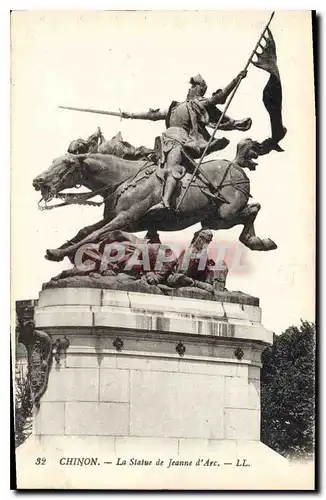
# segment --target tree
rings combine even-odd
[[[286,331],[276,338],[275,342],[263,352],[262,359],[261,384],[261,441],[279,453],[290,458],[307,458],[312,456],[314,451],[315,391],[315,354],[316,334],[315,325],[306,321],[301,321],[300,327],[291,326]]]

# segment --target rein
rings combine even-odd
[[[150,160],[146,160],[144,165],[141,166],[136,173],[117,183],[112,186],[106,185],[94,191],[82,193],[58,193],[57,189],[65,178],[76,168],[75,165],[68,170],[57,183],[54,188],[55,192],[50,201],[54,198],[64,200],[64,202],[48,206],[46,201],[44,206],[41,206],[41,202],[44,200],[43,196],[38,203],[38,209],[42,211],[57,208],[74,204],[88,206],[98,207],[105,203],[110,197],[114,195],[117,189],[124,183],[130,179],[130,182],[127,187],[128,187],[141,171],[146,167],[147,167]],[[101,202],[89,201],[89,199],[101,194],[110,188],[110,192]]]

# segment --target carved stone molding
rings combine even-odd
[[[30,383],[32,397],[34,405],[38,406],[40,400],[47,388],[49,374],[52,363],[52,340],[50,336],[43,331],[35,329],[34,321],[28,321],[20,325],[19,329],[18,342],[22,343],[27,348],[28,373],[27,373]]]
[[[119,337],[118,337],[113,341],[113,345],[118,352],[122,351],[123,346],[124,344],[123,340]]]
[[[70,343],[69,339],[65,336],[62,338],[57,338],[54,344],[54,358],[56,362],[57,366],[60,365],[62,359],[65,359],[66,355],[66,352],[70,345]]]
[[[239,347],[238,347],[234,350],[234,354],[237,359],[240,360],[242,359],[244,355],[244,351]]]
[[[177,353],[181,356],[183,356],[186,351],[186,348],[182,342],[179,342],[176,347],[176,349]]]

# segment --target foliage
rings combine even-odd
[[[32,429],[32,402],[30,384],[28,374],[24,375],[20,373],[18,368],[16,369],[15,384],[15,446],[17,447],[21,445],[30,434]]]
[[[267,445],[279,453],[289,458],[298,459],[313,457],[314,449],[315,391],[315,352],[316,336],[315,325],[306,321],[301,321],[300,327],[291,326],[275,340],[274,344],[265,350],[262,357],[261,386],[261,440]]]

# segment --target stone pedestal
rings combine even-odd
[[[217,463],[201,470],[211,470],[205,480],[214,482],[217,471],[224,471],[221,477],[232,479],[236,469],[245,482],[254,478],[260,466],[265,472],[273,464],[286,464],[285,460],[260,442],[260,363],[262,351],[272,342],[273,334],[262,326],[258,299],[248,300],[246,295],[234,302],[217,302],[110,290],[72,288],[68,289],[48,289],[41,292],[35,314],[35,327],[50,334],[54,342],[54,358],[46,390],[34,423],[34,443],[46,451],[50,445],[58,469],[56,473],[67,474],[66,464],[59,464],[61,457],[96,457],[103,466],[92,469],[103,470],[105,460],[118,470],[129,468],[127,473],[145,481],[141,486],[147,488],[148,473],[145,467],[128,467],[131,458],[165,459],[164,471],[153,465],[152,476],[158,475],[158,488],[164,474],[171,474],[165,481],[172,480],[172,470],[180,478],[187,474],[185,489],[194,487],[195,475],[195,460],[211,460]],[[194,461],[192,466],[165,468],[169,459],[175,460]],[[66,337],[71,343],[66,351],[56,352],[55,341]],[[119,487],[115,482],[117,471],[105,487]],[[125,467],[116,464],[119,457],[127,462]],[[249,464],[250,472],[243,473],[243,464]],[[69,474],[77,474],[75,468],[70,467]],[[197,473],[197,487],[200,487],[200,477]],[[105,480],[101,477],[95,487]]]

